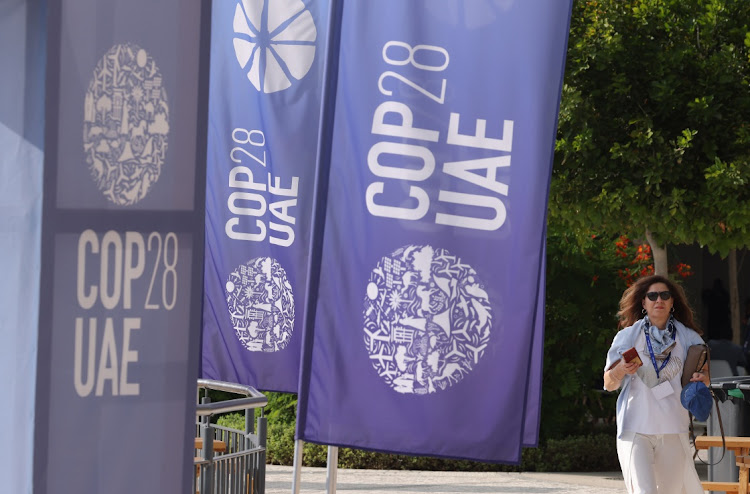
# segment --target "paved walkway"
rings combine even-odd
[[[407,493],[430,494],[459,494],[463,493],[492,494],[554,493],[558,494],[626,494],[621,472],[589,473],[548,473],[526,472],[522,473],[488,472],[411,471],[339,469],[336,487],[337,494],[392,494]],[[288,466],[267,465],[266,494],[291,494],[293,468]],[[326,494],[326,468],[303,467],[300,494]],[[706,480],[706,466],[698,464],[697,469],[702,480]]]
[[[622,494],[626,493],[620,472],[587,474],[548,473],[464,472],[424,471],[359,470],[339,469],[336,493],[379,494],[418,493],[423,494],[446,494],[467,493],[486,494],[545,493],[576,494]],[[268,465],[266,477],[266,494],[291,494],[292,467]],[[303,467],[301,478],[301,494],[326,494],[326,468]]]

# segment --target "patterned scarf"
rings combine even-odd
[[[661,330],[651,324],[647,314],[643,320],[644,327],[649,335],[654,353],[657,359],[664,358],[669,354],[676,344],[675,338],[676,332],[676,328],[674,322],[674,317],[670,315],[665,329]]]
[[[644,316],[643,325],[644,330],[649,337],[651,341],[657,363],[660,367],[663,361],[669,356],[671,351],[676,345],[675,337],[676,333],[676,328],[674,323],[674,319],[671,315],[665,329],[661,330],[656,327],[651,325],[647,316]],[[668,363],[660,372],[658,377],[648,355],[648,350],[645,348],[646,358],[643,365],[638,369],[637,374],[646,385],[651,388],[665,381],[669,380],[682,373],[682,362],[680,358],[673,354]]]

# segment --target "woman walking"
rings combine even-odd
[[[617,452],[629,494],[704,494],[696,471],[688,438],[689,426],[689,414],[680,402],[681,378],[688,347],[703,342],[682,288],[666,278],[656,275],[639,279],[622,294],[618,315],[624,328],[617,333],[607,354],[604,376],[604,388],[609,391],[621,390],[617,403]],[[707,374],[695,372],[690,380],[710,384]],[[639,358],[627,361],[622,354],[634,348]]]

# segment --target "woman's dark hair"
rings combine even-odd
[[[692,309],[689,305],[682,287],[673,282],[667,278],[659,275],[653,275],[645,277],[639,278],[636,282],[625,290],[619,304],[619,312],[617,313],[622,327],[629,327],[642,317],[642,300],[645,297],[649,287],[655,283],[664,283],[668,288],[672,296],[674,309],[673,316],[685,326],[694,330],[699,334],[703,334],[701,330],[694,320],[694,314]]]

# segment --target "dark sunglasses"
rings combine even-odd
[[[665,301],[670,299],[672,294],[668,291],[662,291],[660,292],[650,292],[646,293],[646,297],[650,300],[652,301],[656,301],[660,296],[662,298],[661,299]]]

